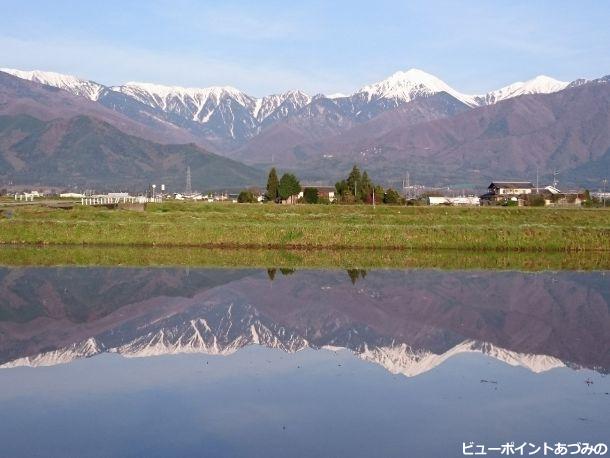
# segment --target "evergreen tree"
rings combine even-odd
[[[278,189],[280,197],[284,200],[286,200],[293,196],[297,195],[301,190],[300,184],[298,180],[295,175],[289,173],[285,173],[280,179]]]
[[[267,200],[275,202],[279,196],[279,182],[276,170],[275,168],[271,168],[270,172],[269,172],[266,190],[266,196]]]
[[[362,177],[359,169],[355,164],[352,170],[349,175],[347,181],[347,185],[352,194],[358,198],[359,192],[359,188],[361,187]]]
[[[364,171],[362,175],[361,182],[358,187],[358,192],[360,200],[368,202],[371,201],[372,193],[373,186],[370,180],[366,171]]]
[[[335,184],[335,187],[339,201],[344,201],[344,197],[349,193],[349,189],[346,180],[341,180]]]

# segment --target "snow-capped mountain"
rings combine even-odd
[[[91,337],[83,341],[74,343],[66,347],[61,348],[42,353],[34,356],[23,357],[0,365],[0,368],[8,368],[25,366],[28,367],[44,367],[70,363],[78,359],[91,357],[101,353],[105,350],[95,338]]]
[[[430,74],[418,69],[409,69],[411,70],[397,72],[388,78],[379,82],[365,86],[358,90],[353,96],[362,96],[369,102],[382,99],[395,101],[397,104],[409,102],[414,99],[420,97],[427,97],[434,94],[445,92],[453,97],[470,106],[476,105],[474,96],[463,94],[457,91],[438,78]]]
[[[234,88],[227,86],[222,87],[194,88],[173,87],[147,83],[130,82],[124,85],[111,87],[113,91],[121,93],[169,116],[170,120],[178,125],[193,122],[204,126],[209,139],[220,143],[224,141],[234,142],[249,138],[256,133],[258,125],[252,114],[256,105],[256,99]]]
[[[105,86],[93,81],[82,79],[74,76],[52,72],[42,71],[37,70],[31,71],[25,71],[7,68],[0,68],[1,72],[8,73],[19,78],[40,83],[65,90],[75,95],[85,97],[96,102],[107,88]]]
[[[334,351],[349,350],[361,359],[380,365],[391,373],[414,377],[432,370],[456,355],[467,353],[480,353],[511,365],[523,367],[538,373],[565,366],[561,360],[551,356],[519,353],[498,347],[488,343],[468,340],[459,343],[441,354],[437,354],[429,350],[413,348],[404,343],[386,342],[381,336],[368,336],[368,341],[361,342],[352,338],[362,330],[354,329],[344,330],[343,334],[322,345],[310,341],[304,336],[295,331],[271,322],[257,318],[256,314],[242,313],[250,310],[239,310],[237,316],[232,315],[237,311],[230,304],[223,314],[197,318],[163,327],[145,325],[139,328],[140,334],[126,342],[113,342],[112,334],[91,337],[68,346],[36,355],[19,358],[0,365],[4,369],[23,366],[38,367],[66,364],[78,359],[91,357],[103,353],[115,353],[128,358],[183,354],[229,355],[249,345],[259,345],[292,353],[308,348]]]
[[[98,102],[117,111],[140,118],[144,115],[150,119],[160,119],[202,135],[206,139],[219,144],[236,145],[259,133],[262,126],[285,118],[311,102],[311,97],[301,91],[289,91],[285,93],[256,98],[230,86],[199,88],[188,88],[137,82],[130,82],[123,85],[108,87],[97,83],[72,76],[52,72],[26,71],[4,68],[2,71],[21,78],[65,90],[75,95],[84,97]]]
[[[482,353],[511,365],[539,372],[566,365],[572,368],[586,367],[607,373],[610,366],[604,348],[610,335],[602,275],[463,272],[371,272],[356,284],[342,271],[299,272],[273,279],[273,289],[267,273],[252,271],[217,271],[197,268],[187,274],[180,269],[147,270],[131,269],[61,269],[36,269],[0,270],[0,309],[10,310],[7,305],[20,304],[9,320],[0,321],[0,367],[55,365],[108,352],[134,357],[184,353],[226,355],[252,344],[292,353],[305,349],[347,350],[394,373],[413,376],[429,371],[456,355],[466,353]],[[585,330],[573,319],[582,315],[591,325]],[[46,286],[32,289],[23,287],[31,284]],[[52,296],[57,300],[45,304],[45,298]],[[524,332],[514,334],[516,327]]]
[[[78,359],[91,357],[103,353],[116,353],[127,358],[182,354],[229,355],[249,345],[259,345],[292,353],[308,348],[335,351],[348,350],[363,360],[380,365],[391,373],[414,377],[432,370],[456,355],[467,353],[480,353],[514,366],[523,367],[535,373],[540,373],[566,366],[560,359],[545,355],[523,354],[497,347],[488,343],[465,340],[440,355],[425,349],[415,349],[404,343],[392,343],[377,346],[366,343],[353,345],[348,341],[342,342],[335,340],[329,345],[318,346],[310,342],[306,338],[280,326],[265,324],[255,319],[235,322],[226,318],[223,323],[211,323],[203,317],[182,324],[146,333],[128,342],[109,347],[103,342],[104,338],[91,337],[81,342],[37,355],[20,358],[4,363],[0,367],[5,369],[23,366],[40,367],[69,363]],[[241,333],[230,332],[233,325],[240,325]]]
[[[183,118],[199,123],[214,131],[220,138],[227,136],[233,141],[240,141],[256,135],[264,125],[284,119],[310,103],[311,97],[301,91],[293,91],[256,98],[246,94],[232,87],[187,88],[166,86],[143,83],[128,83],[122,86],[112,87],[112,90],[125,94],[152,108],[158,109],[176,117],[176,122]]]
[[[228,107],[234,103],[252,112],[257,100],[230,86],[201,88],[193,88],[173,87],[147,83],[130,82],[120,86],[115,86],[111,89],[128,95],[147,105],[161,110],[204,123],[209,121],[219,107]]]
[[[279,94],[269,95],[257,100],[252,114],[259,123],[267,122],[267,123],[281,120],[293,114],[310,103],[312,98],[304,92],[298,90],[294,90]]]
[[[535,373],[540,373],[561,367],[565,367],[565,363],[554,357],[545,355],[523,354],[497,347],[489,343],[467,340],[458,344],[441,354],[437,354],[430,351],[413,349],[404,343],[385,347],[375,347],[369,348],[366,344],[358,356],[363,359],[378,364],[394,374],[400,374],[410,377],[418,376],[433,369],[454,356],[467,353],[478,353],[486,355],[510,365],[523,367]]]
[[[239,150],[253,138],[284,121],[290,124],[283,133],[272,132],[269,137],[274,141],[288,138],[296,140],[300,138],[317,141],[327,136],[334,136],[392,110],[402,110],[414,101],[420,104],[412,122],[403,113],[400,122],[412,123],[453,116],[461,111],[495,103],[522,95],[558,92],[569,84],[542,75],[526,82],[518,82],[483,95],[468,95],[456,90],[437,77],[418,69],[400,70],[384,80],[364,86],[350,95],[339,93],[312,97],[301,91],[295,90],[257,98],[230,86],[190,88],[135,82],[109,87],[84,79],[52,72],[26,71],[5,68],[0,70],[18,77],[62,89],[97,102],[141,122],[156,125],[160,122],[183,129],[200,140],[203,147],[210,146],[239,158]],[[264,151],[273,146],[264,138],[260,142]]]
[[[482,96],[473,97],[479,105],[490,105],[504,100],[523,95],[534,94],[547,94],[557,92],[566,88],[570,83],[557,80],[547,76],[541,75],[524,82],[517,82],[496,90],[490,92]]]

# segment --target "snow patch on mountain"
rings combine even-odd
[[[269,327],[257,320],[250,321],[243,333],[232,334],[233,328],[228,311],[224,319],[217,323],[210,323],[205,319],[201,318],[191,320],[187,326],[180,326],[165,328],[149,333],[111,350],[125,357],[146,357],[170,354],[189,353],[200,353],[210,355],[229,355],[246,346],[255,344],[290,352],[295,352],[308,347],[308,341],[299,336],[291,334],[285,336],[285,329]]]
[[[22,366],[36,367],[65,364],[81,358],[86,358],[105,352],[116,353],[127,358],[147,357],[164,355],[183,354],[229,355],[248,345],[259,345],[292,353],[308,348],[317,348],[301,336],[287,332],[285,328],[268,327],[256,319],[248,324],[245,332],[231,335],[231,323],[226,321],[219,327],[201,318],[179,326],[164,328],[145,334],[117,347],[107,348],[92,337],[82,342],[34,356],[19,358],[1,365],[0,368],[12,368]],[[393,374],[399,374],[409,377],[418,376],[433,369],[454,356],[467,353],[481,353],[510,365],[523,367],[535,373],[539,373],[566,366],[562,361],[552,356],[520,353],[501,348],[489,343],[467,340],[440,354],[422,349],[415,349],[404,343],[398,343],[386,346],[370,346],[366,343],[356,348],[333,345],[324,345],[320,348],[334,352],[345,350],[350,351],[363,360],[378,364]]]
[[[1,365],[0,368],[29,367],[36,367],[51,366],[68,363],[78,359],[91,357],[104,351],[103,345],[99,344],[95,338],[92,337],[82,342],[75,343],[70,346],[28,357],[19,358]]]
[[[203,88],[187,88],[176,86],[167,86],[149,83],[130,82],[120,86],[113,86],[112,90],[125,94],[153,108],[159,108],[166,112],[171,112],[188,117],[194,121],[207,122],[215,110],[222,105],[229,105],[233,101],[250,111],[255,107],[255,99],[231,86],[222,86]]]
[[[167,86],[150,83],[134,82],[129,82],[124,85],[118,86],[113,86],[111,89],[131,96],[151,106],[159,106],[166,109],[170,106],[172,101],[178,100],[185,104],[193,101],[197,107],[204,105],[209,99],[216,104],[224,98],[229,97],[233,98],[243,106],[247,107],[253,105],[255,99],[236,89],[230,86],[217,86],[205,88],[188,88],[177,86]]]
[[[89,80],[81,79],[71,75],[36,70],[32,71],[25,71],[7,68],[0,68],[0,71],[10,74],[19,78],[58,88],[65,90],[75,95],[85,97],[93,101],[97,101],[106,88],[102,85]]]
[[[363,350],[358,356],[364,360],[376,363],[382,366],[392,373],[413,377],[432,370],[450,358],[460,354],[469,353],[482,353],[513,366],[525,367],[536,374],[560,367],[566,367],[560,359],[545,355],[523,354],[500,348],[488,343],[467,340],[455,346],[442,354],[437,354],[422,350],[415,350],[403,343],[397,345],[384,347],[369,347],[365,345]]]
[[[333,93],[325,95],[325,97],[329,99],[333,99],[344,98],[349,97],[349,95],[339,92],[335,93]]]
[[[395,100],[399,102],[408,102],[419,97],[427,97],[441,92],[445,92],[466,104],[470,106],[477,105],[473,96],[460,93],[435,76],[418,69],[411,69],[406,71],[399,71],[395,73],[388,78],[374,84],[365,86],[359,90],[353,95],[361,95],[365,97],[368,102],[374,101],[380,99],[388,99]]]
[[[110,87],[69,75],[51,72],[0,69],[17,77],[66,90],[75,95],[82,96],[129,116],[148,116],[187,130],[226,151],[240,147],[275,123],[288,119],[301,126],[321,126],[335,133],[356,123],[365,122],[385,112],[402,106],[416,99],[444,94],[446,116],[465,109],[462,103],[469,107],[488,105],[520,95],[556,92],[568,87],[568,83],[545,76],[540,76],[525,82],[518,82],[483,95],[470,95],[459,92],[435,76],[418,69],[399,71],[384,80],[363,87],[351,95],[339,93],[327,95],[318,94],[312,97],[301,91],[294,90],[259,98],[251,96],[231,86],[218,86],[203,88],[192,88],[137,82]],[[585,84],[583,79],[571,84]]]
[[[83,79],[70,75],[40,70],[26,71],[8,68],[0,68],[1,71],[11,74],[17,77],[66,90],[74,94],[96,100],[107,90],[120,92],[152,107],[184,115],[187,112],[193,120],[204,122],[209,120],[214,109],[229,99],[244,107],[259,124],[274,113],[278,119],[312,102],[312,97],[298,90],[256,98],[230,86],[218,86],[203,88],[190,88],[141,82],[129,82],[123,85],[108,87],[93,81]],[[371,102],[382,99],[405,103],[419,97],[426,97],[443,91],[470,106],[487,105],[521,95],[557,92],[571,85],[542,74],[530,80],[511,84],[483,95],[472,95],[464,94],[454,89],[437,77],[419,69],[413,68],[405,71],[399,71],[384,80],[363,87],[351,95],[340,93],[328,94],[324,98],[333,99],[360,96]],[[587,81],[579,79],[571,84],[583,84]]]
[[[487,105],[494,104],[501,101],[523,95],[534,94],[547,94],[557,92],[566,88],[570,83],[557,80],[544,75],[540,75],[532,79],[524,82],[517,82],[504,87],[481,96],[476,97],[477,102],[482,105]]]
[[[294,90],[279,94],[271,95],[258,99],[252,114],[257,121],[261,123],[267,119],[279,120],[287,117],[310,103],[312,98],[302,91]]]

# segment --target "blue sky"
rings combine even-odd
[[[140,81],[187,86],[231,85],[257,96],[297,88],[313,93],[350,92],[361,86],[384,78],[396,71],[416,67],[434,74],[461,91],[476,94],[543,73],[564,80],[599,77],[610,73],[610,2],[602,1],[386,1],[219,1],[215,2],[180,0],[168,1],[0,1],[0,66],[29,69],[49,70],[73,74],[107,84]]]

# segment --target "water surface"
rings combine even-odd
[[[610,284],[607,272],[547,272],[403,270],[296,270],[288,269],[46,268],[0,268],[0,440],[5,456],[400,456],[441,457],[462,456],[462,441],[497,446],[505,442],[609,441],[610,417]]]

